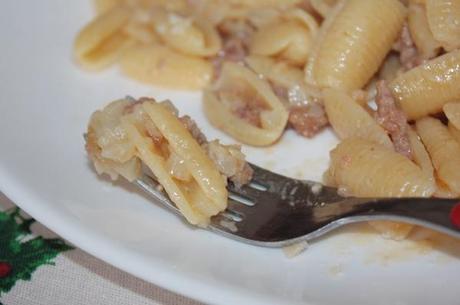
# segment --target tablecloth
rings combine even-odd
[[[81,305],[85,304],[112,305],[124,304],[143,305],[200,305],[201,303],[179,295],[144,281],[111,266],[92,256],[63,240],[18,209],[10,200],[0,193],[0,305]]]

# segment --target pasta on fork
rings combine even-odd
[[[140,175],[141,163],[148,167],[184,216],[190,223],[203,227],[207,225],[211,217],[224,210],[227,205],[227,178],[237,184],[246,184],[251,178],[252,172],[238,146],[225,146],[216,141],[208,142],[196,125],[188,116],[178,117],[177,111],[169,101],[159,103],[152,99],[142,98],[137,101],[127,98],[110,103],[103,110],[93,113],[88,128],[86,149],[99,174],[108,173],[115,180],[119,174],[131,182]]]
[[[167,0],[95,0],[97,16],[76,37],[74,48],[75,60],[86,69],[99,70],[118,64],[125,75],[141,82],[161,87],[202,91],[202,105],[205,116],[211,124],[243,144],[260,147],[275,145],[289,128],[306,138],[313,138],[329,126],[340,142],[330,153],[330,165],[324,176],[325,181],[350,196],[409,197],[460,197],[460,0],[450,0]],[[208,142],[188,117],[179,117],[170,103],[144,99],[136,101],[127,98],[112,103],[92,116],[88,131],[87,150],[98,172],[108,174],[115,178],[120,175],[131,181],[137,177],[143,163],[151,170],[188,220],[194,224],[206,227],[210,217],[225,209],[227,179],[241,185],[249,181],[251,170],[237,146],[226,146],[214,141]],[[386,236],[401,239],[410,233],[412,225],[390,222],[377,222],[372,225]]]

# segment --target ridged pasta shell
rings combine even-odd
[[[352,137],[357,137],[383,145],[389,149],[393,149],[393,145],[389,137],[385,131],[365,109],[357,103],[344,91],[332,88],[323,90],[323,95],[325,108],[329,121],[334,130],[341,139],[344,139]]]
[[[414,3],[410,3],[409,6],[408,24],[411,36],[417,48],[419,55],[424,59],[429,59],[435,57],[441,47],[441,45],[434,37],[429,26],[424,6],[419,4]]]
[[[251,40],[250,49],[251,54],[267,56],[275,56],[297,65],[305,65],[310,49],[311,42],[317,31],[318,27],[316,20],[306,12],[299,9],[293,9],[282,15],[281,20],[276,20],[276,22],[266,25],[256,31]]]
[[[74,52],[77,62],[85,68],[93,70],[100,70],[114,63],[124,51],[134,44],[134,40],[132,39],[122,31],[123,27],[128,23],[131,17],[131,12],[126,6],[117,6],[104,13],[83,28],[77,36],[74,45]]]
[[[204,111],[207,117],[212,124],[236,139],[244,143],[256,146],[262,146],[274,143],[281,135],[287,123],[288,113],[284,106],[273,92],[269,84],[265,81],[259,78],[255,73],[241,65],[233,63],[226,62],[223,67],[221,75],[214,86],[204,91],[203,101]],[[257,107],[255,115],[261,126],[255,125],[242,117],[246,114],[238,115],[235,111],[235,104],[242,105],[248,105],[242,107]]]
[[[400,75],[389,84],[390,89],[401,107],[407,115],[409,119],[417,119],[427,115],[441,112],[443,105],[451,101],[460,99],[460,63],[460,50],[456,50],[433,59],[424,64],[410,70]]]
[[[402,27],[406,14],[406,8],[397,0],[371,1],[367,0],[348,0],[339,2],[323,23],[319,34],[315,43],[317,47],[311,54],[306,69],[307,81],[322,87],[328,87],[344,89],[361,89],[377,71],[399,33]]]
[[[450,123],[451,123],[458,129],[460,129],[460,102],[451,102],[453,103],[448,103],[443,106],[443,111]]]
[[[339,143],[335,149],[331,151],[331,163],[328,171],[328,175],[333,178],[338,186],[345,189],[347,193],[355,196],[364,197],[429,197],[435,192],[435,185],[428,175],[421,170],[418,166],[404,156],[376,143],[357,138],[348,138]]]
[[[417,131],[426,147],[430,155],[437,173],[437,177],[447,185],[456,193],[460,193],[460,145],[449,132],[446,126],[445,126],[438,120],[430,117],[426,117],[417,121],[416,124]]]
[[[460,1],[456,0],[426,0],[426,8],[428,23],[435,39],[442,43],[443,47],[447,50],[452,50],[460,47]]]
[[[152,21],[157,34],[161,37],[168,46],[184,54],[198,56],[212,56],[217,54],[222,47],[220,37],[212,24],[206,20],[202,19],[196,19],[190,16],[186,17],[180,16],[182,15],[157,9],[153,11]]]
[[[164,87],[171,88],[194,90],[201,89],[210,82],[213,72],[212,64],[208,61],[198,57],[181,54],[167,47],[159,45],[139,45],[134,48],[129,49],[123,56],[120,61],[122,72],[132,78],[142,82]]]

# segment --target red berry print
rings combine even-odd
[[[11,272],[12,268],[10,264],[6,262],[0,262],[0,278],[4,278],[8,276]]]
[[[452,209],[450,215],[450,219],[452,223],[453,224],[458,228],[460,228],[460,203],[459,201]]]

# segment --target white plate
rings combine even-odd
[[[116,98],[126,95],[171,98],[182,111],[194,117],[210,138],[217,137],[231,143],[229,138],[209,126],[200,109],[200,95],[196,93],[171,92],[137,84],[121,77],[116,69],[96,74],[81,72],[71,61],[71,46],[77,30],[90,20],[93,15],[89,1],[44,0],[40,1],[4,0],[0,12],[0,32],[1,42],[0,71],[1,75],[0,130],[0,187],[3,192],[38,220],[79,247],[119,268],[164,287],[206,302],[220,304],[354,304],[458,304],[458,283],[460,279],[460,252],[457,242],[431,249],[430,244],[386,241],[376,235],[349,228],[313,244],[303,255],[288,260],[280,250],[259,248],[238,243],[201,230],[193,229],[125,184],[113,184],[96,176],[85,156],[82,135],[91,112]],[[243,148],[251,161],[285,174],[319,180],[327,164],[328,150],[337,142],[329,131],[310,141],[288,132],[277,146],[266,150]]]

